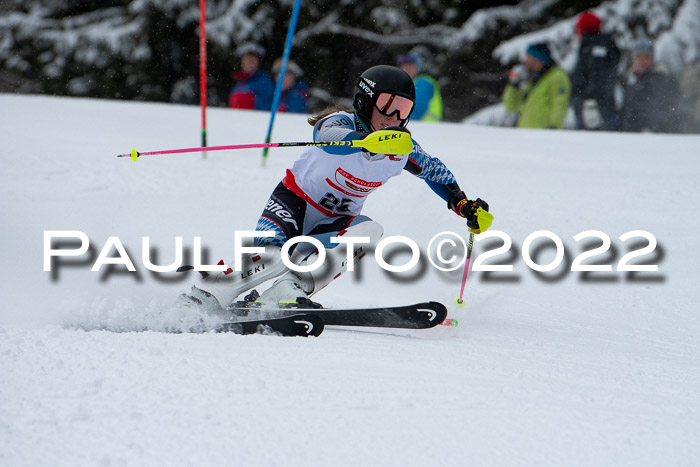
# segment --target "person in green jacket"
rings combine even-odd
[[[503,99],[507,112],[519,112],[518,128],[562,129],[568,109],[571,91],[571,84],[570,79],[565,71],[557,66],[546,43],[539,42],[528,46],[523,64],[515,67],[509,74],[509,82],[503,93]]]

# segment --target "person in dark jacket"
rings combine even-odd
[[[624,87],[624,99],[621,111],[621,119],[620,130],[630,132],[678,132],[680,125],[679,107],[680,91],[678,85],[674,79],[667,74],[655,68],[654,53],[654,43],[648,40],[641,40],[636,43],[633,49],[633,56],[632,69]]]
[[[241,70],[233,73],[233,78],[236,82],[231,91],[229,97],[229,108],[256,110],[271,110],[272,102],[274,91],[274,85],[270,77],[264,71],[260,69],[260,63],[265,54],[265,50],[260,45],[252,43],[248,43],[243,45],[236,51],[241,60]]]
[[[690,133],[700,133],[700,58],[697,58],[694,62],[688,65],[684,71],[680,82],[680,86],[683,96],[682,104],[687,114],[686,131]]]
[[[303,71],[295,62],[288,60],[286,65],[285,72],[282,83],[282,90],[278,107],[278,112],[303,113],[307,113],[308,85],[300,79],[303,75]],[[282,59],[278,57],[273,66],[273,71],[276,80],[279,77]]]
[[[602,20],[591,11],[585,11],[576,22],[575,32],[580,41],[577,63],[571,75],[572,85],[572,96],[571,101],[574,112],[576,129],[593,129],[616,130],[618,125],[618,115],[615,104],[614,93],[615,87],[618,81],[618,65],[621,53],[611,35],[606,33],[601,33]],[[589,101],[593,101],[600,117],[593,120],[585,118],[584,103],[588,109],[592,103]]]

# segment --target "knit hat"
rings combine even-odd
[[[593,34],[599,34],[601,27],[601,19],[589,10],[581,14],[575,25],[575,32],[582,35],[586,33]]]
[[[397,66],[401,67],[400,66],[407,63],[411,63],[415,65],[420,71],[424,71],[424,62],[422,58],[419,54],[415,53],[410,53],[403,55],[398,59]]]
[[[554,63],[554,61],[551,55],[551,52],[547,44],[543,42],[535,43],[528,46],[526,50],[526,54],[531,56],[541,62],[545,65],[550,65]]]
[[[646,54],[652,57],[654,56],[654,43],[647,39],[643,39],[636,41],[633,47],[633,56],[636,56],[640,54]]]
[[[239,47],[236,51],[236,55],[240,57],[247,54],[251,54],[256,56],[261,59],[265,57],[266,53],[265,49],[260,45],[256,43],[245,43]]]
[[[290,72],[298,79],[303,76],[303,72],[299,65],[292,60],[288,60],[286,65],[285,72]],[[276,76],[280,72],[282,59],[277,59],[273,65],[272,71]]]

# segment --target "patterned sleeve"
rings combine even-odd
[[[411,155],[405,169],[419,178],[424,179],[431,189],[444,200],[449,202],[460,190],[456,180],[454,176],[444,163],[437,158],[431,156],[425,152],[419,144],[414,141],[414,149]]]
[[[336,113],[320,121],[315,125],[313,133],[313,138],[315,142],[344,141],[362,138],[362,133],[356,131],[354,122],[352,117],[343,113]],[[329,154],[344,155],[354,153],[360,149],[347,146],[323,146],[322,149]]]

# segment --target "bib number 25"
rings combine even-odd
[[[340,199],[330,192],[325,194],[319,203],[321,206],[331,211],[342,213],[349,212],[350,209],[349,204],[353,201],[346,198],[340,198]]]

